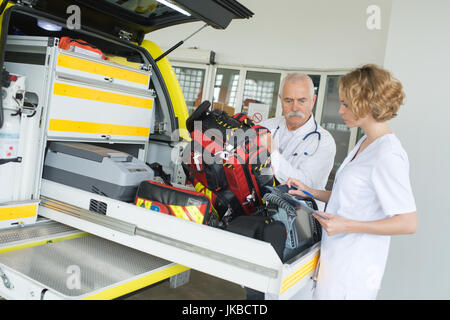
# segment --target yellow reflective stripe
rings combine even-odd
[[[27,218],[36,216],[37,212],[37,204],[32,204],[34,205],[29,205],[13,207],[0,208],[0,220],[10,220],[14,219]]]
[[[219,216],[219,215],[216,209],[211,205],[211,210],[212,208],[213,213],[215,213],[218,218]]]
[[[101,102],[118,104],[120,105],[136,107],[148,109],[152,109],[153,103],[152,99],[143,98],[127,95],[110,92],[89,88],[60,83],[54,83],[53,93],[56,95],[65,96],[75,98],[90,100]]]
[[[199,181],[194,187],[196,191],[203,193],[204,193],[204,187]]]
[[[159,271],[141,277],[116,286],[102,291],[98,293],[82,298],[82,300],[107,300],[116,298],[124,295],[128,293],[133,292],[168,278],[185,271],[190,269],[186,267],[181,265],[175,265],[163,269]]]
[[[282,294],[287,290],[294,285],[308,274],[314,270],[317,264],[320,255],[316,255],[316,256],[294,272],[292,273],[282,281],[282,285],[281,289],[280,294]]]
[[[144,199],[140,198],[138,198],[136,202],[136,206],[141,207],[144,202]]]
[[[151,208],[151,204],[152,202],[148,200],[145,200],[145,205],[144,203],[145,209],[150,209]]]
[[[186,206],[186,209],[190,214],[196,223],[202,224],[203,222],[204,217],[200,210],[199,210],[197,206]]]
[[[211,203],[211,208],[213,212],[217,215],[219,214],[212,204],[212,191],[211,191],[203,186],[199,181],[194,187],[195,190],[206,195],[210,201]]]
[[[140,127],[120,125],[99,123],[78,121],[67,120],[57,119],[50,119],[49,126],[49,130],[52,131],[75,132],[80,133],[103,134],[108,135],[118,135],[131,136],[148,137],[150,132],[148,127]]]
[[[208,189],[199,182],[194,186],[194,188],[195,190],[206,195],[211,201],[212,198],[212,191]]]
[[[169,205],[169,206],[173,211],[176,217],[181,218],[187,220],[191,220],[184,210],[183,211],[183,207],[174,205]]]
[[[59,238],[56,238],[44,240],[33,242],[28,243],[15,246],[8,247],[0,249],[0,253],[4,253],[28,248],[35,247],[52,243],[68,240],[79,238],[89,235],[89,233],[84,232],[80,232],[80,233],[72,235]]]
[[[139,70],[141,69],[141,65],[140,63],[132,62],[128,61],[125,57],[114,56],[106,55],[108,57],[108,61],[112,62],[129,67]]]
[[[118,67],[111,66],[100,63],[66,55],[61,53],[58,57],[57,65],[66,68],[68,68],[112,78],[117,79],[128,81],[141,84],[148,85],[149,83],[150,76],[145,74],[140,73],[129,70],[125,70]]]

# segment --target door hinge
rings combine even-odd
[[[128,32],[124,30],[120,30],[119,33],[119,38],[123,40],[130,41],[131,41],[132,37],[133,34],[130,32]]]
[[[147,64],[141,64],[140,67],[141,70],[149,72],[150,70],[151,72],[152,66],[148,64]]]
[[[162,134],[166,132],[167,131],[166,124],[167,126],[166,122],[159,122],[155,123],[155,125],[154,132],[158,134]]]

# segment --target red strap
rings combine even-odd
[[[69,50],[71,46],[74,46],[82,48],[100,54],[103,60],[107,60],[102,51],[94,45],[91,44],[83,40],[79,39],[75,39],[68,37],[62,37],[60,40],[59,44],[59,48],[66,50]]]

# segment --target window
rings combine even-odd
[[[273,73],[254,71],[247,71],[244,87],[242,107],[242,112],[246,112],[251,115],[253,114],[252,110],[258,110],[258,113],[262,114],[263,119],[275,117],[276,111],[278,94],[279,90],[281,74],[279,73]]]
[[[218,68],[216,74],[214,85],[213,94],[213,108],[222,110],[226,112],[231,116],[235,114],[237,99],[237,93],[239,82],[240,74],[239,70],[228,69],[222,68]]]
[[[185,98],[188,109],[190,115],[196,107],[202,102],[203,89],[203,85],[205,78],[205,69],[200,69],[184,67],[178,67],[174,66],[173,68],[178,80]]]

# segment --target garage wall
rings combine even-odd
[[[379,298],[384,299],[450,299],[450,203],[449,199],[450,193],[448,186],[450,179],[449,161],[450,157],[450,97],[449,93],[450,55],[450,43],[448,39],[450,27],[450,2],[446,0],[394,0],[385,60],[385,67],[393,72],[403,83],[407,99],[398,116],[392,123],[392,128],[401,141],[409,156],[411,171],[411,181],[417,204],[419,217],[419,229],[416,235],[393,237],[390,254]]]
[[[266,67],[318,69],[348,69],[364,63],[383,63],[392,0],[284,0],[272,1],[250,0],[238,0],[255,13],[254,17],[248,20],[234,20],[226,30],[218,30],[208,27],[187,41],[181,48],[196,47],[203,50],[212,50],[216,52],[217,63]],[[145,37],[164,47],[169,47],[184,39],[204,24],[202,23],[192,23],[160,30],[149,34]],[[380,30],[367,28],[367,21],[372,15],[365,12],[370,5],[377,5],[380,9]]]

